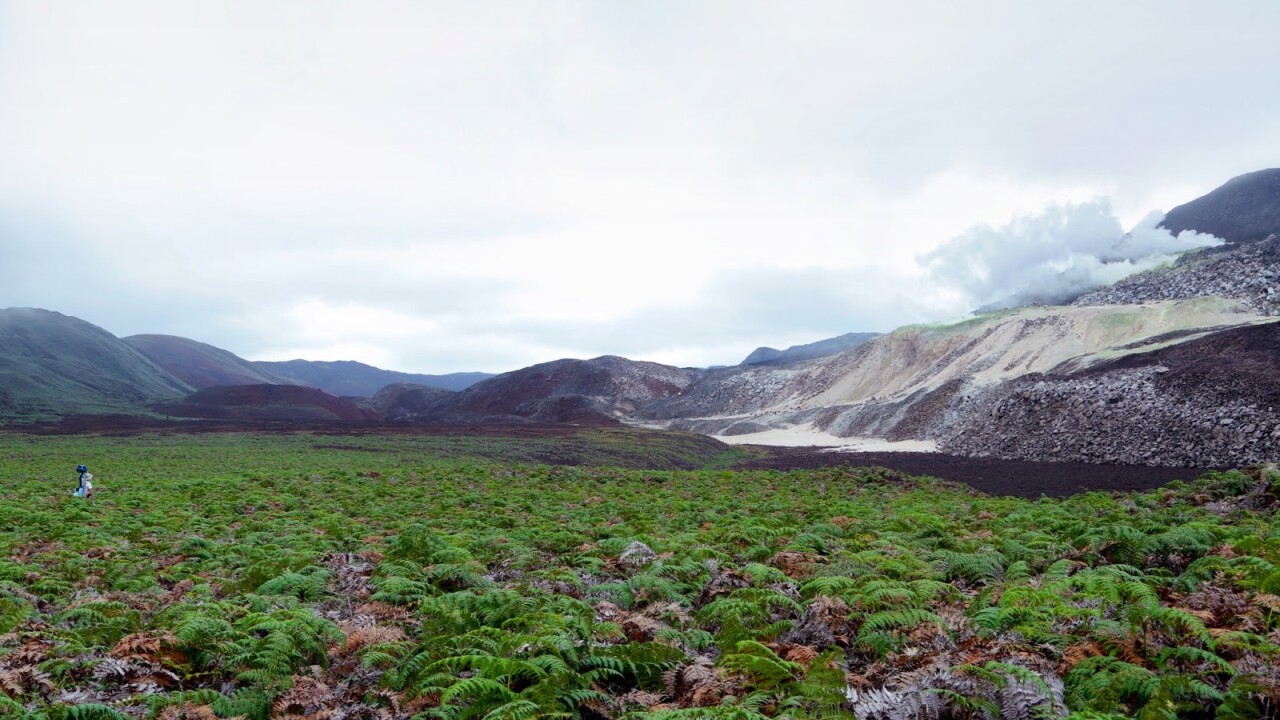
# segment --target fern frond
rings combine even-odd
[[[940,628],[945,628],[945,623],[942,618],[930,611],[922,609],[908,609],[897,611],[885,611],[874,614],[867,618],[860,631],[871,632],[901,628],[913,628],[926,622],[934,624]]]
[[[85,703],[72,706],[55,707],[51,713],[53,720],[132,720],[129,716],[107,705],[96,703]]]
[[[442,702],[451,703],[458,699],[472,701],[500,699],[504,703],[516,699],[516,694],[503,684],[492,679],[480,677],[474,677],[461,680],[449,687],[442,695]]]

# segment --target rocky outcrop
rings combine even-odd
[[[1268,316],[1280,315],[1280,235],[1272,235],[1264,240],[1253,243],[1209,248],[1184,255],[1174,266],[1137,274],[1108,287],[1083,295],[1071,304],[1078,306],[1101,305],[1124,305],[1207,296],[1216,296],[1237,300],[1255,312]]]

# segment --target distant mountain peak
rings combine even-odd
[[[260,361],[252,363],[257,368],[288,379],[293,383],[315,387],[336,396],[370,397],[386,386],[399,383],[404,384],[422,385],[454,391],[460,391],[482,380],[493,377],[490,373],[464,372],[439,375],[416,374],[386,370],[355,361],[312,361],[296,359],[288,361]]]
[[[1280,168],[1271,168],[1237,176],[1205,195],[1174,208],[1167,213],[1160,225],[1176,235],[1186,229],[1211,234],[1234,244],[1260,241],[1275,233],[1280,233]]]
[[[795,345],[781,351],[767,346],[758,348],[748,355],[740,364],[745,366],[765,364],[784,364],[834,355],[862,344],[880,335],[880,333],[863,333],[851,332],[839,336],[801,345]]]

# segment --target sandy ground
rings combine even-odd
[[[820,447],[832,452],[936,452],[936,445],[933,441],[919,440],[895,442],[876,438],[838,437],[812,428],[811,424],[805,424],[786,429],[776,429],[755,433],[728,436],[716,435],[711,436],[727,444],[746,444],[785,447]]]

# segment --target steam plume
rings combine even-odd
[[[1105,197],[1082,203],[1050,204],[1040,214],[1019,216],[1003,227],[975,226],[919,259],[939,283],[959,288],[973,307],[985,310],[1029,304],[1063,304],[1091,290],[1117,282],[1127,276],[1173,260],[1178,252],[1223,243],[1218,237],[1187,230],[1175,235],[1157,226],[1164,216],[1159,210],[1150,214],[1126,234]]]

